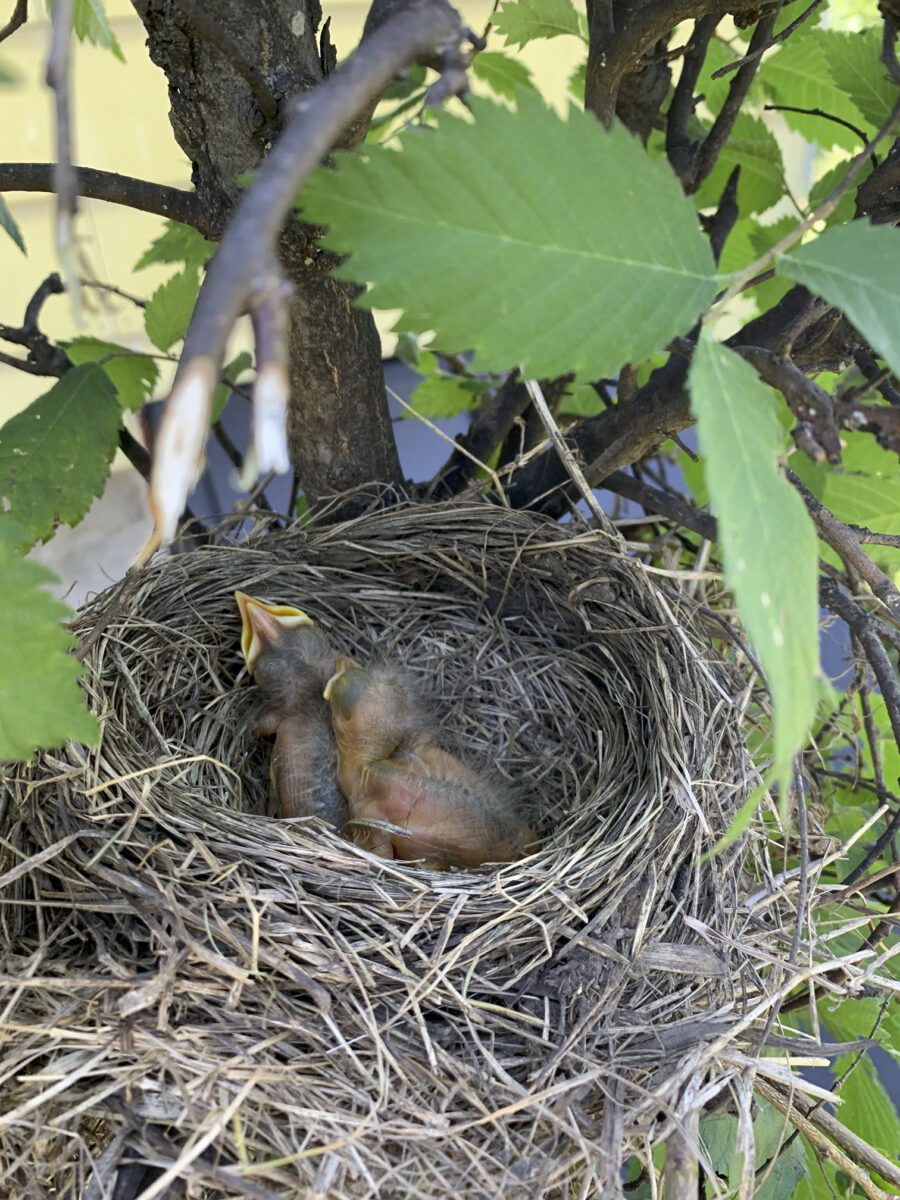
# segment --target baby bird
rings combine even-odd
[[[423,721],[421,705],[402,676],[387,668],[366,670],[343,656],[325,689],[338,749],[338,782],[348,801],[350,816],[349,837],[381,857],[420,861],[433,869],[472,868],[488,862],[510,861],[521,856],[536,839],[508,792],[480,776],[453,755],[441,749]]]
[[[262,691],[268,705],[257,722],[258,732],[275,738],[270,765],[269,816],[286,818],[317,816],[342,831],[348,819],[348,807],[336,781],[336,748],[329,710],[321,695],[327,681],[336,669],[336,656],[327,639],[305,612],[291,606],[266,604],[239,591],[234,594],[242,617],[242,650],[249,671]]]

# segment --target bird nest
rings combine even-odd
[[[382,510],[336,526],[261,533],[158,561],[85,607],[74,626],[87,645],[85,688],[102,730],[98,749],[72,745],[7,774],[0,865],[3,931],[1,1177],[15,1197],[99,1200],[117,1194],[274,1197],[531,1197],[599,1194],[631,1154],[642,1154],[715,1091],[731,1030],[741,1023],[747,964],[736,937],[742,845],[706,857],[755,780],[739,733],[738,681],[716,651],[688,599],[660,587],[614,536],[470,502]],[[532,796],[540,814],[538,851],[501,867],[440,873],[376,858],[316,821],[277,821],[264,817],[268,751],[253,729],[260,698],[243,665],[235,589],[309,610],[337,648],[363,661],[401,661],[436,701],[443,736],[472,764],[488,763]]]

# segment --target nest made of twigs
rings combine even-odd
[[[703,1102],[696,1086],[713,1068],[717,1036],[741,1015],[736,983],[746,964],[734,943],[740,848],[704,859],[754,781],[739,733],[735,680],[712,648],[688,603],[660,589],[612,536],[471,502],[397,507],[336,526],[261,533],[246,541],[158,560],[127,586],[104,593],[80,613],[75,631],[88,641],[85,688],[103,729],[98,750],[72,745],[10,774],[0,884],[5,945],[0,1069],[3,1176],[15,1197],[110,1197],[117,1168],[161,1196],[178,1179],[207,1196],[447,1197],[589,1195],[616,1177],[625,1155],[665,1133],[675,1115]],[[534,797],[542,815],[539,852],[499,868],[443,874],[378,860],[316,822],[276,822],[264,817],[267,749],[253,729],[260,698],[241,661],[235,589],[306,608],[339,648],[363,660],[400,660],[437,702],[445,735],[466,754],[489,763]]]

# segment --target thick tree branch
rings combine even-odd
[[[693,169],[695,144],[689,133],[689,123],[693,115],[696,103],[695,90],[698,78],[707,54],[709,43],[721,18],[721,14],[715,13],[700,19],[695,23],[689,47],[685,54],[681,72],[666,118],[666,153],[671,166],[683,184],[689,182]]]
[[[585,108],[608,125],[614,117],[619,89],[625,76],[638,68],[641,57],[683,21],[702,18],[710,12],[711,4],[706,0],[586,0],[589,32],[589,51],[586,75]],[[725,7],[734,15],[768,12],[777,5],[756,0],[734,0]]]
[[[227,35],[222,25],[192,0],[177,0],[178,5],[187,16],[195,32],[217,49],[249,86],[262,117],[268,122],[274,122],[278,116],[279,106],[264,78],[254,64],[247,59]]]
[[[712,170],[732,131],[735,122],[759,67],[759,58],[771,36],[781,7],[780,2],[773,12],[760,18],[752,35],[748,55],[732,81],[726,98],[715,118],[712,127],[696,151],[688,188],[690,192],[696,191]]]
[[[81,167],[75,167],[76,188],[79,195],[125,206],[181,222],[205,234],[211,233],[206,215],[197,197],[192,193],[110,172]],[[51,192],[55,190],[54,163],[0,163],[0,191]]]
[[[259,267],[271,260],[279,233],[301,186],[356,115],[380,92],[401,68],[425,55],[446,53],[449,61],[463,37],[463,26],[456,12],[443,0],[415,0],[373,31],[334,74],[294,104],[283,132],[237,208],[204,280],[185,340],[183,354],[161,426],[154,463],[152,501],[158,537],[167,541],[173,536],[180,513],[201,469],[211,398],[230,332],[257,286]]]

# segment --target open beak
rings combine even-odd
[[[255,664],[261,652],[278,643],[286,630],[302,626],[311,626],[315,623],[305,612],[292,606],[268,604],[239,591],[235,591],[235,597],[242,619],[241,647],[249,672],[253,673]]]

